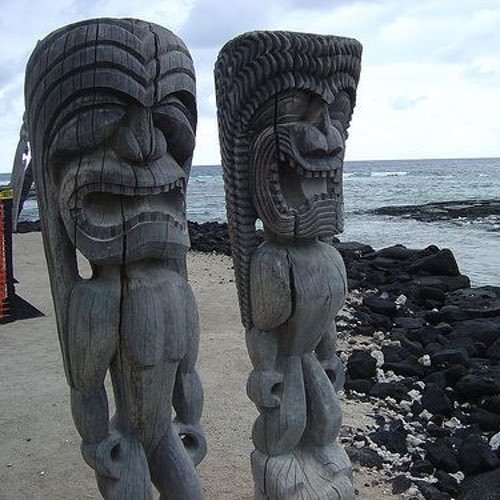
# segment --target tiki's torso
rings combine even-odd
[[[69,307],[70,327],[81,347],[79,353],[85,353],[86,363],[79,368],[73,366],[73,373],[83,379],[91,375],[92,357],[114,350],[111,366],[117,410],[117,425],[135,433],[146,447],[155,443],[163,434],[166,426],[170,425],[172,409],[172,395],[178,363],[186,355],[192,336],[196,334],[197,322],[196,303],[191,289],[187,281],[177,273],[160,264],[142,264],[126,267],[118,283],[110,287],[110,280],[93,279],[82,282],[74,289]],[[88,342],[101,343],[94,349],[88,350]],[[109,346],[102,350],[103,343]]]
[[[279,325],[275,329],[279,332],[280,344],[280,354],[285,355],[300,355],[314,350],[325,331],[332,327],[335,316],[343,304],[347,290],[345,268],[342,258],[336,249],[323,242],[315,242],[302,244],[266,242],[254,253],[252,266],[254,270],[258,267],[265,276],[269,271],[269,277],[263,276],[263,282],[267,283],[269,294],[283,294],[282,302],[290,302],[291,314]],[[282,269],[288,269],[289,287],[281,287],[278,291],[274,288],[273,271],[267,268],[277,266]],[[263,262],[263,266],[256,266],[259,260]]]
[[[161,265],[149,266],[144,265],[139,268],[127,268],[124,278],[123,290],[123,300],[121,308],[121,339],[132,364],[146,368],[154,366],[163,360],[180,361],[186,353],[189,341],[195,329],[193,323],[198,324],[195,320],[197,308],[191,288],[187,281],[177,273]]]

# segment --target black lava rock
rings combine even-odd
[[[443,249],[434,254],[420,259],[408,268],[408,272],[424,272],[432,275],[443,276],[458,276],[460,273],[457,263],[453,254],[450,249]]]
[[[449,348],[447,349],[443,349],[435,353],[431,357],[433,365],[434,364],[441,367],[445,367],[458,364],[463,365],[469,365],[469,358],[468,354],[466,350],[462,348]]]
[[[442,290],[446,292],[451,292],[458,289],[466,288],[470,288],[470,280],[467,276],[463,275],[456,276],[424,276],[413,279],[412,284],[417,287],[421,287],[423,286],[430,287],[434,287]]]
[[[333,244],[345,260],[358,259],[365,255],[374,253],[374,249],[370,246],[362,243],[356,242],[337,242]]]
[[[426,500],[449,500],[450,496],[446,493],[442,492],[437,488],[431,484],[423,481],[418,481],[416,483],[421,493]]]
[[[480,406],[484,409],[490,412],[492,412],[500,415],[500,395],[494,395],[496,396],[492,396],[486,397],[481,401]]]
[[[394,399],[398,402],[404,399],[408,399],[408,389],[402,384],[398,382],[392,381],[394,382],[379,383],[375,383],[371,389],[369,393],[370,396],[376,397],[381,399],[385,399],[386,397],[390,397]]]
[[[473,424],[478,424],[481,429],[487,431],[498,431],[500,428],[500,415],[480,408],[473,408],[470,413],[468,421]]]
[[[359,449],[354,447],[346,447],[346,451],[349,457],[353,463],[356,463],[366,467],[370,467],[380,469],[383,465],[383,459],[376,451],[369,448],[363,448]]]
[[[385,330],[390,330],[392,326],[392,320],[387,316],[378,313],[372,312],[369,319],[369,324],[378,329]]]
[[[466,367],[462,365],[452,365],[442,372],[446,379],[448,385],[453,386],[457,383],[456,382],[466,375],[467,375],[468,371]]]
[[[440,469],[449,472],[457,472],[460,468],[457,457],[457,452],[454,448],[451,442],[448,441],[448,438],[437,439],[434,443],[429,443],[425,445],[426,455],[426,459],[432,463],[436,469]]]
[[[432,463],[427,460],[417,460],[410,466],[410,473],[414,476],[418,477],[419,476],[426,476],[432,474],[434,470]]]
[[[405,349],[400,347],[385,346],[381,349],[384,356],[385,362],[397,362],[402,360],[407,357],[410,353]]]
[[[465,474],[469,475],[482,472],[496,468],[499,464],[499,460],[497,456],[493,451],[487,442],[486,442],[477,435],[473,435],[465,439],[458,451],[458,460],[462,470]]]
[[[376,375],[376,360],[366,351],[356,350],[351,353],[347,363],[347,370],[348,374],[351,379],[365,379],[373,377]]]
[[[441,289],[433,287],[429,287],[423,286],[418,289],[418,298],[426,300],[431,300],[435,302],[440,305],[444,304],[446,299],[446,295]]]
[[[487,357],[490,359],[494,361],[500,361],[500,337],[499,339],[492,343],[488,349],[487,350]]]
[[[391,370],[395,373],[399,375],[406,376],[413,376],[422,377],[425,373],[424,367],[418,362],[418,358],[415,356],[408,356],[407,359],[399,362],[387,363],[383,365],[383,370]]]
[[[446,416],[450,416],[453,409],[453,406],[445,392],[442,388],[435,384],[430,383],[425,386],[422,398],[422,406],[431,413]]]
[[[464,482],[460,485],[462,490],[460,496],[458,496],[458,500],[500,500],[500,468],[498,468],[493,470],[466,478]]]
[[[372,296],[368,296],[363,299],[363,303],[374,312],[387,316],[393,316],[396,311],[396,304],[390,300]]]
[[[483,396],[490,396],[500,394],[500,385],[494,378],[485,373],[475,373],[466,375],[457,382],[455,388],[456,392],[462,397],[467,399],[472,398],[472,399],[479,398]]]
[[[407,432],[400,420],[396,419],[389,424],[388,429],[385,428],[380,430],[375,431],[370,434],[372,441],[379,445],[384,446],[389,451],[403,455],[408,452],[406,441]]]
[[[438,343],[438,336],[440,333],[437,328],[430,326],[421,328],[412,334],[411,339],[420,341],[423,345],[427,345],[431,343]]]
[[[439,372],[434,372],[430,374],[425,377],[424,382],[427,384],[434,384],[439,387],[443,389],[447,386],[447,383],[446,378],[443,373],[438,371]]]
[[[434,475],[438,481],[435,484],[440,491],[447,493],[451,496],[455,498],[458,494],[460,490],[459,484],[455,478],[449,474],[443,471],[437,471]]]
[[[450,335],[451,338],[464,337],[473,339],[474,341],[483,342],[487,347],[500,338],[500,319],[490,318],[492,319],[474,319],[463,321],[456,326]]]
[[[406,491],[410,488],[412,483],[410,479],[409,479],[404,475],[397,475],[392,481],[392,493],[396,495],[398,495],[405,492]]]
[[[422,318],[404,317],[399,317],[395,318],[394,323],[398,326],[402,328],[410,330],[413,329],[418,329],[424,326],[425,326],[425,322]]]
[[[361,394],[368,394],[371,390],[374,384],[373,380],[367,379],[353,379],[347,378],[344,385],[344,389],[347,391],[354,391]]]

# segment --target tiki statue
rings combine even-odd
[[[230,41],[220,52],[215,68],[216,94],[229,226],[239,300],[249,353],[254,367],[249,377],[246,391],[260,412],[253,428],[254,449],[251,459],[256,499],[288,500],[293,498],[352,499],[354,495],[350,462],[338,439],[342,416],[336,391],[342,386],[344,369],[336,354],[335,317],[343,303],[347,291],[345,266],[340,255],[330,244],[333,235],[341,231],[343,218],[342,175],[345,141],[354,103],[360,68],[361,45],[353,39],[286,32],[251,32]],[[263,224],[265,241],[257,247],[256,220]]]
[[[45,249],[66,376],[71,390],[71,406],[74,422],[82,440],[81,450],[86,463],[95,470],[99,488],[105,499],[140,500],[153,498],[151,480],[163,499],[198,499],[204,497],[194,468],[206,454],[206,443],[199,424],[204,396],[195,367],[199,336],[198,315],[193,293],[187,281],[186,255],[189,245],[185,208],[185,192],[194,146],[196,122],[195,79],[192,60],[183,42],[167,29],[135,19],[102,19],[83,21],[55,31],[37,45],[29,61],[26,76],[26,109]],[[116,412],[110,422],[104,378],[110,369]],[[89,262],[93,273],[90,279],[81,278],[76,259],[77,249]]]

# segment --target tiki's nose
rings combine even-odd
[[[319,111],[306,123],[301,123],[295,126],[297,143],[300,151],[305,156],[319,157],[332,156],[338,156],[342,155],[344,148],[344,140],[340,132],[333,124],[327,108]]]
[[[167,151],[167,146],[165,138],[162,132],[154,126],[151,110],[142,106],[134,105],[129,108],[128,119],[119,129],[117,133],[116,149],[118,154],[125,159],[135,163],[140,163],[144,164],[152,161],[162,156]]]
[[[321,131],[325,138],[323,150],[324,153],[330,155],[338,156],[342,154],[344,149],[344,140],[339,130],[333,125],[328,108],[325,106],[319,113],[316,127]]]

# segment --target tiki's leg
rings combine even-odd
[[[171,425],[161,440],[157,448],[149,460],[150,469],[153,482],[160,493],[160,500],[170,499],[175,500],[199,500],[203,498],[203,494],[201,486],[197,476],[193,461],[186,452],[184,445],[175,427]]]
[[[307,427],[303,437],[304,463],[310,462],[308,474],[312,488],[313,484],[316,491],[330,491],[324,498],[338,498],[344,500],[354,499],[355,495],[352,483],[352,471],[349,459],[344,449],[338,442],[338,437],[342,420],[341,409],[337,394],[319,361],[313,354],[303,356],[304,377],[307,399]]]
[[[258,407],[260,414],[253,427],[253,441],[256,448],[251,456],[252,468],[255,484],[255,498],[264,500],[269,498],[282,499],[292,498],[296,491],[296,479],[300,466],[293,453],[301,439],[306,423],[306,399],[303,376],[301,356],[284,357],[278,354],[279,335],[275,332],[262,332],[256,329],[247,331],[247,345],[255,368],[250,376],[247,387],[249,396]]]
[[[336,346],[337,334],[335,322],[333,323],[330,330],[329,328],[323,335],[316,349],[316,353],[323,367],[327,376],[337,392],[342,391],[345,383],[345,366],[336,353]]]
[[[116,351],[116,332],[118,321],[118,302],[112,280],[104,285],[90,281],[77,286],[73,291],[69,304],[68,341],[68,361],[70,365],[71,406],[74,421],[78,431],[82,438],[82,452],[86,462],[100,474],[111,476],[115,475],[111,453],[112,446],[109,439],[109,415],[107,395],[104,386],[105,375]]]
[[[155,456],[165,436],[171,430],[171,406],[173,386],[178,363],[163,359],[154,366],[144,366],[132,359],[126,349],[122,338],[122,347],[111,367],[116,407],[116,413],[113,419],[114,432],[119,436],[118,459],[121,467],[120,481],[115,482],[100,479],[99,484],[101,491],[106,498],[147,500],[152,498],[151,478],[155,483],[157,472]],[[165,474],[172,464],[163,464],[161,474]]]
[[[203,498],[203,492],[194,467],[205,457],[207,449],[205,438],[199,424],[203,405],[203,393],[200,380],[195,368],[198,351],[199,332],[196,308],[193,301],[192,324],[187,327],[192,333],[186,355],[179,364],[175,378],[175,384],[173,394],[173,405],[176,412],[175,423],[169,427],[161,439],[157,447],[149,459],[150,469],[153,482],[160,493],[160,499],[190,499],[197,500]]]

